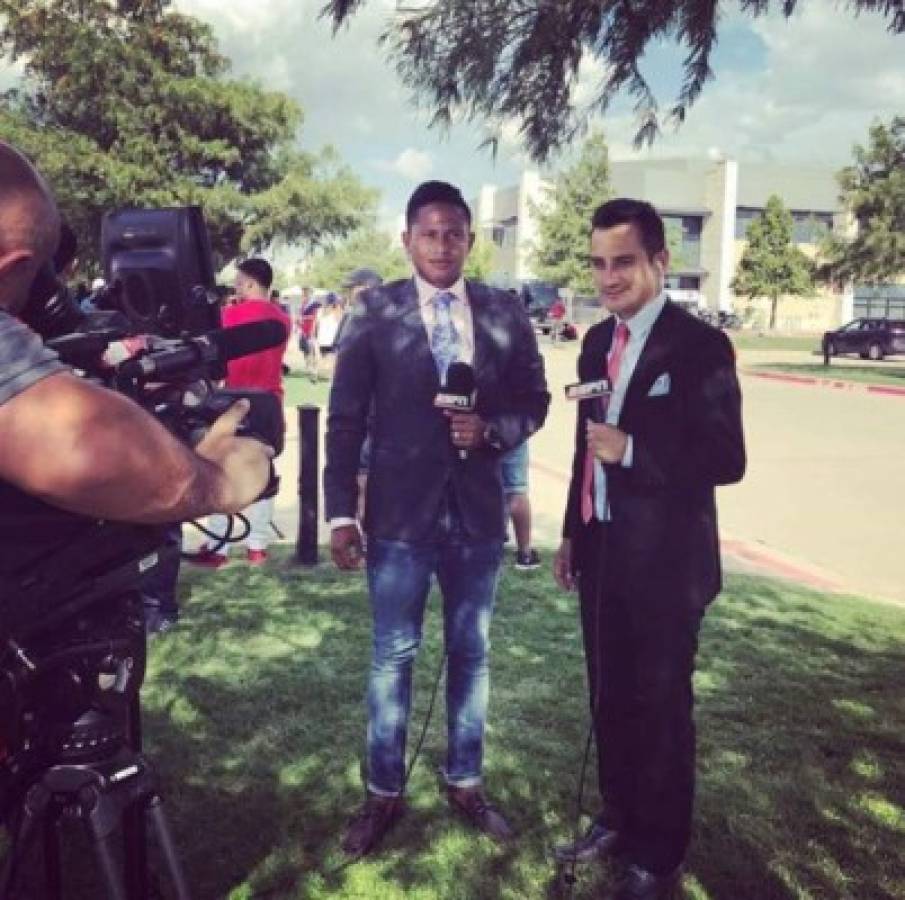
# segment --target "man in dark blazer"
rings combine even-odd
[[[560,547],[554,561],[554,576],[564,589],[578,587],[603,810],[581,840],[556,849],[560,861],[585,861],[613,852],[627,862],[626,874],[613,895],[621,900],[671,897],[690,839],[695,772],[692,677],[700,623],[706,608],[722,588],[714,486],[740,481],[746,467],[739,390],[732,347],[725,335],[670,302],[663,289],[668,259],[662,220],[650,204],[621,198],[600,206],[591,220],[590,265],[603,307],[613,315],[587,332],[578,363],[578,377],[583,384],[609,378],[612,392],[607,399],[580,400],[572,473]]]
[[[550,399],[532,327],[520,303],[507,293],[462,279],[462,269],[473,242],[470,212],[457,188],[443,182],[426,182],[409,199],[403,240],[415,270],[414,278],[374,288],[360,296],[343,332],[330,399],[324,481],[333,560],[342,570],[358,567],[362,554],[361,533],[355,520],[360,449],[367,431],[372,439],[363,528],[367,535],[367,572],[374,631],[373,655],[368,688],[367,799],[345,833],[343,849],[356,857],[371,851],[404,811],[404,760],[413,664],[420,643],[424,606],[434,576],[442,591],[447,673],[448,752],[444,775],[449,805],[475,827],[501,841],[512,836],[507,822],[486,798],[482,785],[483,734],[489,691],[489,629],[504,541],[504,503],[499,464],[500,454],[522,442],[542,425]],[[448,413],[434,404],[453,362],[472,367],[476,392],[474,408]]]

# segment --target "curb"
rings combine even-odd
[[[747,367],[743,367],[738,370],[742,375],[803,385],[885,395],[905,398],[905,388],[891,385],[874,384],[811,376],[796,375],[789,373],[758,371]]]

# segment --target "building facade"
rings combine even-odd
[[[766,304],[735,297],[730,286],[745,247],[748,226],[762,213],[771,194],[779,196],[795,221],[794,240],[807,255],[814,255],[825,232],[849,228],[839,202],[839,190],[833,170],[818,167],[744,163],[729,159],[662,159],[610,162],[610,185],[613,196],[629,196],[653,203],[665,220],[672,261],[667,283],[672,297],[714,311],[734,312],[759,325],[767,314]],[[547,201],[550,186],[536,171],[525,171],[517,185],[501,188],[485,184],[473,205],[475,224],[496,247],[493,282],[512,288],[535,277],[531,264],[531,249],[537,237],[535,210]],[[818,288],[813,297],[784,299],[780,304],[777,325],[781,328],[819,330],[852,318],[855,297]]]

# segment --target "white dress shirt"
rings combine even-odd
[[[628,386],[653,326],[662,311],[667,299],[666,293],[662,291],[657,296],[647,303],[631,318],[624,320],[617,318],[617,324],[623,321],[629,331],[629,337],[624,349],[616,382],[612,386],[612,393],[608,402],[605,421],[610,425],[617,426]],[[606,493],[606,472],[603,464],[599,459],[595,459],[594,494],[594,515],[600,521],[607,521],[611,520],[610,507]],[[624,467],[631,467],[633,459],[633,438],[628,434],[625,451],[620,464]],[[608,361],[613,352],[611,344]]]
[[[474,333],[472,315],[464,280],[461,276],[450,288],[439,289],[426,281],[415,273],[414,278],[421,316],[427,333],[429,345],[436,320],[436,309],[433,300],[440,293],[451,293],[455,298],[450,304],[450,317],[459,339],[457,361],[473,366],[474,354]]]

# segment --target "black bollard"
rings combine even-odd
[[[297,407],[299,428],[299,519],[296,549],[296,563],[307,566],[314,566],[318,564],[319,466],[319,421],[320,407],[312,405],[301,405]]]

